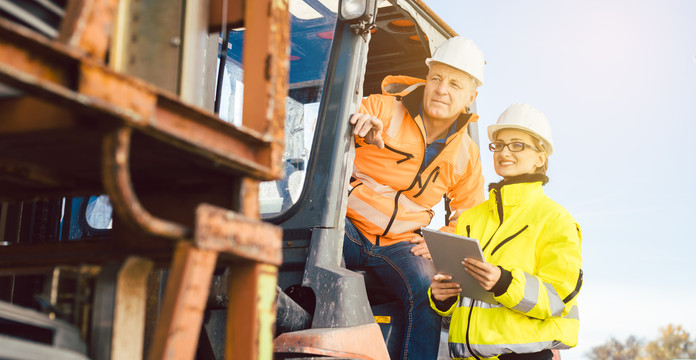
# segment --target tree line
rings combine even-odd
[[[660,334],[658,338],[652,341],[646,342],[637,338],[632,335],[622,342],[612,337],[610,340],[603,344],[592,348],[586,355],[590,360],[661,360],[684,359],[696,359],[696,339],[692,340],[689,333],[683,329],[681,325],[669,325],[658,330]]]

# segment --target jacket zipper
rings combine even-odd
[[[387,235],[395,219],[398,212],[398,204],[400,195],[405,191],[408,191],[413,188],[422,174],[422,170],[420,170],[419,170],[413,180],[411,184],[407,189],[398,191],[394,198],[394,209],[391,217],[382,235],[383,237]],[[419,167],[419,169],[421,168],[424,161],[426,160],[424,156]]]
[[[391,217],[382,235],[382,236],[386,236],[386,235],[389,231],[393,223],[398,212],[398,204],[400,195],[405,191],[407,191],[413,188],[419,178],[421,174],[420,170],[416,175],[411,184],[407,189],[397,191],[397,193],[394,198],[394,209]]]
[[[419,197],[424,191],[432,178],[432,182],[434,183],[439,175],[440,171],[440,167],[438,166],[430,173],[424,184],[425,185],[420,185],[422,186],[418,193],[413,196],[415,198]],[[420,178],[421,177],[417,178],[420,179]],[[420,181],[417,182],[420,183]]]
[[[523,232],[523,231],[527,229],[529,225],[525,225],[523,228],[514,234],[505,239],[496,246],[491,253],[491,256],[502,246],[516,237]]]
[[[481,250],[485,252],[486,249],[499,229],[502,225],[504,216],[503,215],[503,211],[502,196],[499,189],[495,189],[494,192],[496,199],[496,204],[498,212],[499,221],[499,225],[498,226],[485,245]]]
[[[471,299],[469,317],[468,315],[467,324],[467,329],[465,338],[467,349],[468,349],[470,353],[475,359],[479,360],[481,359],[477,356],[476,356],[470,344],[469,335],[471,323],[471,320],[474,309],[474,305],[476,301],[476,300]]]
[[[423,156],[419,169],[410,186],[406,189],[397,191],[394,201],[394,208],[393,213],[382,235],[382,236],[386,236],[390,229],[393,223],[398,212],[398,201],[400,196],[403,192],[411,190],[415,185],[422,175],[423,169],[421,169],[425,160],[425,156]],[[405,156],[405,158],[397,161],[397,165],[414,157],[413,154],[408,153],[395,149],[389,145],[385,144],[385,148],[398,154]],[[425,184],[415,197],[419,196],[424,190],[428,183],[427,180]],[[444,147],[443,147],[438,155],[439,157],[450,142],[446,142]],[[436,179],[439,174],[439,167],[435,168],[438,170],[433,181]],[[425,143],[425,138],[422,132],[421,134],[423,137]],[[428,180],[431,179],[429,175]],[[431,176],[434,174],[431,172]]]

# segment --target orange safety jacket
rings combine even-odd
[[[434,214],[432,209],[446,195],[450,200],[451,218],[454,222],[461,213],[484,200],[484,181],[481,173],[480,154],[478,147],[466,132],[468,122],[478,120],[477,114],[461,114],[457,120],[456,131],[446,139],[446,144],[440,153],[421,171],[426,148],[426,135],[423,121],[419,114],[425,84],[424,80],[403,76],[387,76],[382,83],[383,95],[371,95],[362,101],[360,112],[373,115],[382,120],[384,125],[382,136],[385,144],[384,150],[367,143],[361,138],[355,137],[356,147],[354,165],[348,199],[347,216],[370,242],[377,245],[386,246],[411,239],[415,231],[429,224]]]

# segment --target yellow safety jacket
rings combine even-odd
[[[456,121],[456,131],[446,139],[446,144],[439,155],[434,158],[428,166],[421,170],[426,148],[426,133],[419,111],[423,96],[424,80],[403,76],[387,76],[382,83],[383,95],[371,95],[362,101],[360,112],[374,115],[384,122],[383,133],[384,149],[365,143],[363,139],[355,137],[356,147],[354,165],[348,199],[347,216],[372,243],[384,246],[411,239],[414,231],[429,224],[433,216],[432,208],[440,202],[445,194],[450,200],[450,209],[454,215],[451,219],[455,219],[461,212],[483,201],[484,195],[479,149],[466,132],[467,123],[478,119],[476,114],[462,114]]]
[[[564,208],[545,196],[540,182],[507,184],[498,189],[491,190],[487,201],[463,213],[457,221],[456,233],[480,240],[486,262],[502,267],[504,274],[501,279],[507,276],[508,286],[499,293],[494,292],[497,306],[462,296],[446,311],[439,310],[429,291],[431,307],[443,316],[452,315],[449,331],[449,352],[453,359],[495,358],[499,355],[510,353],[532,353],[548,349],[567,349],[577,345],[579,325],[579,315],[576,297],[582,285],[581,254],[581,229],[574,219]]]

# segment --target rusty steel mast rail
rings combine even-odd
[[[168,142],[204,157],[222,168],[228,168],[260,180],[269,180],[279,177],[279,160],[281,155],[282,141],[248,128],[230,126],[208,111],[184,104],[174,95],[135,78],[116,73],[74,49],[48,39],[4,19],[0,19],[0,82],[32,96],[59,106],[72,112],[90,112],[94,127],[127,126],[153,137]],[[43,121],[33,122],[26,119],[15,121],[0,120],[0,135],[25,131],[52,130],[73,126],[66,119],[54,122]]]

